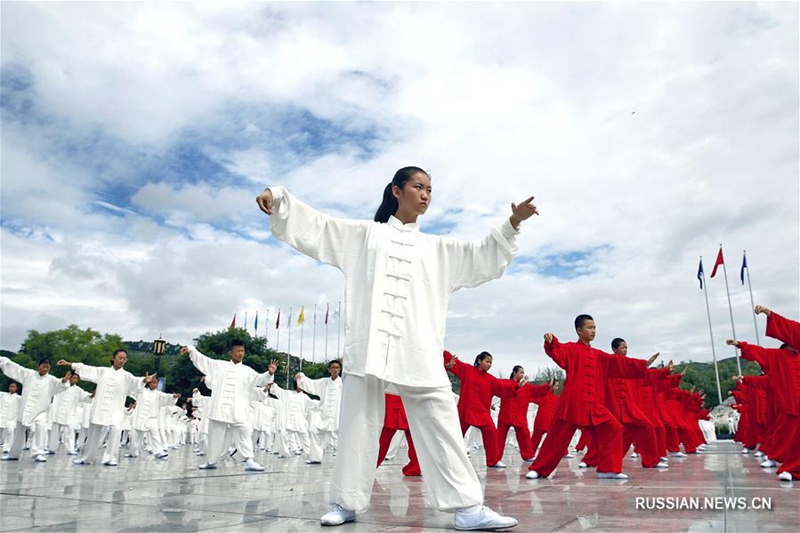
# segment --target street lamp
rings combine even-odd
[[[165,352],[166,345],[166,341],[163,340],[160,334],[159,338],[153,341],[153,348],[152,350],[155,357],[155,373],[158,374],[160,366],[161,357]]]

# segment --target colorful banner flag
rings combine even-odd
[[[329,304],[327,304],[326,309],[324,324],[328,325],[329,311]]]
[[[723,264],[724,264],[722,249],[721,245],[713,268],[711,273],[710,278],[713,278],[715,275],[719,266]]]
[[[254,331],[257,336],[258,330],[258,312],[257,310],[254,322]]]
[[[279,309],[277,316],[275,327],[275,329],[279,329],[280,324],[280,320],[281,310]]]
[[[298,317],[297,324],[300,325],[304,324],[305,320],[304,315],[304,307],[301,307],[301,309],[300,313]]]
[[[703,276],[704,272],[703,269],[702,258],[701,257],[699,264],[699,266],[697,274],[697,278],[699,281],[701,290],[703,287]]]
[[[740,279],[743,286],[744,284],[745,269],[748,268],[746,260],[746,253],[743,252],[743,259],[741,268],[740,273]]]
[[[234,314],[232,321],[229,327],[231,329],[235,328],[236,326],[236,314]]]

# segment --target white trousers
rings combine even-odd
[[[107,462],[112,460],[117,461],[120,444],[120,440],[121,426],[104,426],[90,423],[87,438],[82,457],[86,462],[96,462],[97,456],[104,437],[107,430],[108,434],[107,445],[103,452],[102,458],[102,462]]]
[[[321,430],[309,431],[310,440],[309,459],[313,461],[317,461],[322,462],[324,451],[333,437],[334,432]]]
[[[67,451],[75,451],[75,432],[71,426],[57,423],[53,423],[50,434],[48,449],[51,451],[56,452],[58,449],[59,440],[63,439]]]
[[[482,486],[464,449],[456,404],[449,385],[437,388],[409,387],[395,384],[403,402],[416,448],[428,500],[436,508],[445,512],[481,504],[483,500]],[[360,512],[368,507],[375,476],[380,434],[382,430],[385,412],[385,395],[386,382],[372,376],[355,376],[350,374],[343,384],[338,450],[338,454],[334,463],[331,486],[331,503],[337,503],[345,508]]]
[[[45,422],[46,416],[39,415],[35,418],[30,426],[24,426],[18,420],[11,446],[9,452],[10,456],[19,458],[26,438],[26,430],[33,433],[30,451],[31,457],[46,453],[47,435]]]
[[[208,462],[215,463],[226,453],[229,446],[232,442],[244,460],[252,459],[254,455],[251,437],[252,427],[245,423],[235,424],[208,419],[208,426],[207,456]]]

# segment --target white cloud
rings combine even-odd
[[[798,199],[798,8],[796,4],[655,3],[297,4],[34,4],[12,3],[2,9],[2,67],[29,73],[31,106],[4,107],[2,146],[2,348],[16,349],[28,329],[60,328],[71,322],[137,339],[162,334],[172,342],[188,342],[198,333],[227,326],[233,313],[272,310],[295,308],[342,299],[341,275],[276,243],[252,199],[266,185],[284,184],[307,202],[331,214],[370,219],[394,170],[413,163],[433,172],[434,203],[422,226],[450,225],[452,235],[477,238],[508,214],[509,203],[535,193],[542,216],[525,224],[519,253],[533,261],[482,287],[453,295],[446,343],[464,359],[486,348],[504,374],[518,361],[532,369],[547,364],[540,343],[545,330],[571,339],[573,316],[587,311],[599,321],[598,347],[622,335],[636,354],[662,353],[675,359],[711,360],[704,300],[694,277],[701,254],[709,274],[720,241],[724,245],[738,336],[754,340],[749,296],[737,279],[742,250],[747,248],[756,300],[797,319],[800,234]],[[180,168],[159,168],[176,146],[187,145],[232,174],[225,182]],[[567,280],[543,276],[536,268],[546,255],[598,250],[583,266],[590,274]],[[718,357],[731,328],[723,279],[707,280]],[[328,124],[332,138],[315,139],[317,133]]]

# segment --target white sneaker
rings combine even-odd
[[[602,473],[598,473],[598,478],[601,479],[628,479],[628,476],[626,474],[622,473],[604,472],[600,472]]]
[[[115,459],[110,459],[112,460],[104,461],[101,463],[105,466],[113,466],[115,467],[119,465]]]
[[[167,458],[169,454],[166,452],[163,451],[158,453],[157,452],[156,457],[158,459],[163,459]]]
[[[772,468],[778,465],[777,464],[774,460],[772,460],[767,458],[767,459],[760,464],[761,468]]]
[[[656,468],[661,469],[665,469],[669,468],[669,464],[666,462],[659,462],[656,466]]]
[[[246,471],[255,471],[260,472],[266,470],[263,466],[256,462],[251,458],[246,461],[245,468]]]
[[[630,458],[632,459],[636,459],[639,458],[639,454],[635,452],[634,452],[630,454]]]
[[[756,451],[754,454],[755,457],[761,457],[765,454],[764,453],[760,451]]]
[[[198,468],[204,470],[212,470],[217,468],[217,465],[213,462],[208,462],[200,465]]]
[[[83,465],[87,464],[87,461],[83,458],[78,458],[73,460],[73,464],[78,465]]]
[[[73,456],[78,454],[79,453],[75,450],[68,450],[67,453],[67,455]]]
[[[746,448],[744,448],[741,453],[744,454],[750,454],[750,450]]]
[[[37,462],[46,462],[47,460],[47,459],[44,454],[39,454],[34,457],[34,461]]]
[[[480,506],[478,510],[471,513],[468,513],[463,510],[457,510],[454,519],[454,526],[456,530],[466,531],[477,530],[489,531],[512,528],[518,524],[517,520],[511,517],[502,516],[485,506]]]
[[[788,472],[783,472],[779,474],[778,478],[782,481],[792,481],[793,479],[792,475],[791,473],[787,471]]]
[[[5,461],[14,461],[18,460],[18,457],[13,457],[8,453],[7,453],[1,457],[0,460]]]
[[[501,461],[499,461],[493,465],[487,467],[490,468],[506,468],[506,465]]]
[[[533,470],[531,470],[526,474],[526,478],[529,479],[538,479],[541,477],[539,473]]]
[[[568,453],[561,458],[566,459],[572,459],[576,456],[572,455],[574,454]]]
[[[660,459],[661,462],[668,462],[668,460],[669,460],[667,456],[662,456]]]
[[[578,464],[578,467],[583,469],[588,468],[589,468],[589,465],[586,463],[582,461]]]
[[[683,458],[688,457],[687,454],[684,453],[679,451],[680,452],[676,452],[672,453],[673,458],[674,457]]]
[[[305,461],[307,465],[316,465],[321,464],[321,461],[318,461],[309,459]]]
[[[347,522],[353,522],[356,518],[356,514],[354,511],[344,508],[338,504],[333,504],[330,510],[320,518],[321,525],[326,526],[337,526]]]

